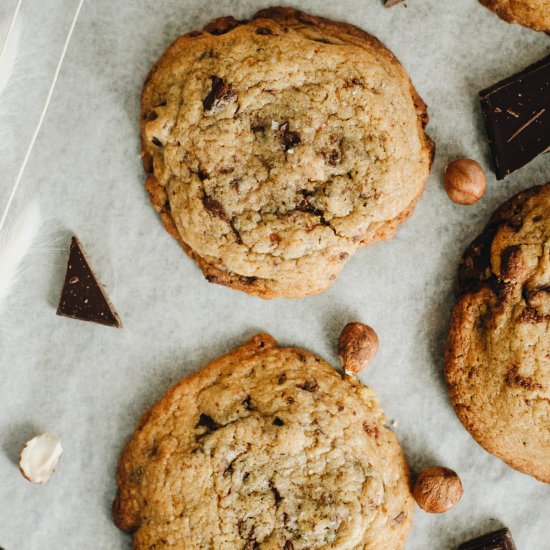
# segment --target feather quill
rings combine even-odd
[[[34,202],[23,207],[14,209],[14,215],[10,216],[0,235],[0,306],[10,293],[16,281],[22,262],[32,245],[40,229],[41,223],[41,216],[38,204]]]
[[[10,209],[40,130],[46,115],[68,46],[84,1],[80,0],[69,29],[42,111],[11,190],[4,210],[0,219],[0,306],[12,289],[16,281],[22,263],[40,229],[41,222],[40,209],[36,203],[31,203],[10,214]],[[13,29],[16,24],[16,19],[22,0],[19,1],[7,34],[7,39],[2,50],[2,54],[11,49],[8,45],[13,35]]]
[[[22,2],[22,0],[18,0],[15,10],[10,20],[5,24],[0,27],[0,95],[2,94],[12,76],[17,54],[17,48],[19,40],[19,25],[17,19]]]

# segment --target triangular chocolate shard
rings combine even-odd
[[[64,284],[57,311],[58,315],[120,328],[122,324],[119,317],[96,278],[89,264],[82,246],[77,237],[72,236]]]

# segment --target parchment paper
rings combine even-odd
[[[518,190],[550,180],[550,155],[544,156],[500,183],[492,173],[476,92],[537,60],[549,52],[550,39],[541,33],[506,24],[472,0],[408,0],[406,4],[384,10],[380,0],[294,0],[294,5],[310,12],[353,23],[379,37],[401,60],[430,109],[429,133],[437,144],[437,155],[426,191],[414,214],[393,240],[372,246],[355,255],[331,290],[314,298],[266,302],[208,282],[164,230],[144,191],[138,144],[139,95],[146,71],[172,40],[222,14],[244,19],[271,2],[256,0],[86,0],[47,117],[21,186],[20,200],[38,199],[49,221],[13,295],[0,312],[0,546],[6,550],[130,548],[130,538],[118,531],[111,522],[110,507],[115,491],[114,472],[118,455],[141,414],[162,395],[168,386],[262,330],[270,332],[282,343],[306,347],[337,365],[336,344],[340,329],[350,320],[361,320],[375,327],[381,339],[380,352],[361,379],[376,389],[414,470],[436,463],[456,469],[464,482],[464,496],[453,512],[431,516],[417,509],[407,549],[452,549],[465,539],[505,525],[510,527],[520,550],[550,549],[550,487],[515,471],[481,449],[459,423],[448,400],[442,373],[442,354],[452,304],[454,278],[459,256],[498,204]],[[1,158],[0,196],[4,200],[35,124],[77,0],[26,0],[23,4],[23,22],[17,78],[0,110],[1,135],[9,141]],[[55,316],[55,307],[61,288],[71,231],[81,238],[97,273],[124,322],[122,331]],[[46,486],[33,486],[17,472],[17,456],[26,439],[45,430],[61,437],[65,453],[53,478]],[[487,168],[489,185],[485,198],[472,207],[452,205],[442,187],[442,170],[448,161],[460,155],[478,159]],[[16,0],[1,0],[0,16],[8,17]]]

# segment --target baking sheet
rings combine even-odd
[[[379,37],[400,58],[430,110],[429,134],[437,142],[437,155],[425,193],[414,214],[393,240],[372,246],[353,257],[332,289],[314,298],[266,302],[208,282],[163,229],[143,190],[137,128],[140,88],[150,66],[172,40],[222,14],[244,19],[271,2],[252,0],[140,0],[136,1],[86,0],[49,111],[18,194],[22,201],[37,198],[49,221],[13,295],[0,312],[0,542],[4,550],[130,548],[130,539],[115,528],[110,517],[116,459],[139,417],[173,383],[260,331],[268,331],[284,344],[302,345],[337,365],[336,344],[340,329],[351,319],[374,325],[382,341],[378,355],[361,379],[376,388],[414,470],[437,463],[456,469],[464,483],[464,496],[453,512],[431,516],[418,509],[407,549],[451,549],[465,539],[505,525],[510,527],[520,550],[550,548],[550,487],[511,469],[481,449],[460,425],[447,398],[442,372],[442,354],[452,303],[454,276],[460,254],[498,204],[518,190],[550,180],[550,155],[545,155],[500,183],[493,177],[476,92],[549,53],[550,40],[546,35],[504,23],[473,0],[407,0],[406,4],[384,10],[380,0],[295,0],[293,5],[314,13],[353,23]],[[4,149],[0,162],[0,196],[3,201],[28,142],[77,2],[73,0],[26,0],[23,4],[23,22],[17,78],[0,111]],[[121,331],[59,317],[54,314],[63,278],[70,233],[78,234],[125,325]],[[26,439],[44,430],[60,435],[65,452],[55,476],[46,486],[32,486],[17,471],[17,455]],[[488,192],[478,204],[467,208],[451,204],[442,188],[442,170],[449,160],[458,156],[477,158],[488,170]],[[8,17],[16,0],[1,0],[0,17]]]

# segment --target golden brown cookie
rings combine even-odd
[[[172,387],[154,407],[144,415],[120,459],[117,473],[118,493],[112,509],[116,525],[132,535],[135,549],[236,550],[254,549],[402,549],[412,522],[413,505],[407,464],[395,435],[383,425],[385,420],[373,390],[361,385],[354,377],[342,375],[313,354],[296,348],[280,348],[272,337],[264,333]]]
[[[141,130],[144,167],[148,175],[146,186],[165,226],[201,268],[208,279],[267,299],[279,296],[300,297],[321,292],[332,284],[347,261],[360,247],[392,236],[400,223],[410,216],[423,190],[432,159],[433,145],[423,130],[428,118],[425,106],[398,60],[377,39],[350,25],[311,16],[291,8],[274,8],[260,11],[250,22],[239,22],[229,17],[214,20],[203,31],[188,33],[174,42],[151,70],[143,89]]]
[[[446,371],[449,393],[457,414],[464,425],[483,447],[518,470],[550,483],[550,183],[521,192],[502,205],[493,215],[484,231],[467,249],[460,264],[458,276],[459,292],[452,319],[446,354]]]
[[[516,23],[533,29],[533,30],[550,32],[550,0],[480,0],[481,4],[497,14],[501,18],[510,23]]]

